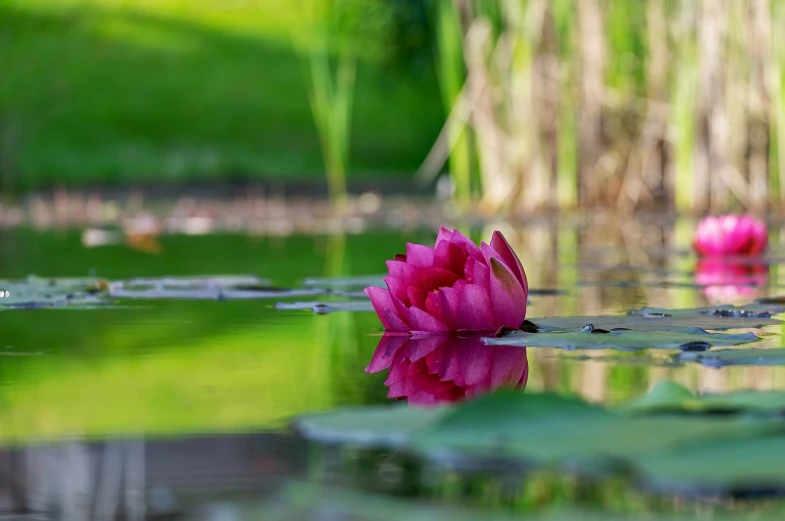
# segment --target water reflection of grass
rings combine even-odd
[[[276,427],[292,414],[348,403],[363,403],[366,383],[362,370],[377,341],[362,334],[379,325],[373,314],[316,316],[308,312],[274,312],[271,301],[235,302],[143,302],[128,303],[132,308],[84,311],[3,312],[0,317],[4,346],[17,353],[44,353],[37,356],[0,356],[2,416],[0,436],[7,439],[74,434],[117,434],[127,432],[185,432]],[[0,253],[6,260],[0,277],[19,277],[31,272],[42,274],[83,274],[88,266],[113,277],[145,275],[256,272],[284,285],[324,273],[322,251],[334,251],[326,238],[302,237],[274,240],[226,236],[165,238],[161,256],[141,255],[118,247],[82,250],[76,233],[29,235],[21,230],[11,235],[16,248]],[[350,263],[354,273],[374,273],[392,253],[385,251],[401,241],[380,235],[358,248],[357,237],[345,237],[347,252],[364,251]]]
[[[79,324],[78,312],[51,312],[17,320],[20,329],[5,338],[18,351],[42,349],[40,356],[2,358],[2,436],[11,439],[59,436],[70,434],[105,435],[128,433],[172,433],[239,430],[278,427],[294,413],[331,408],[335,402],[351,402],[353,398],[337,400],[333,386],[338,371],[343,392],[363,383],[347,373],[346,361],[326,358],[320,329],[333,318],[302,313],[275,317],[259,309],[259,303],[194,303],[138,311],[94,312],[98,320]],[[28,334],[42,318],[51,325],[42,334]],[[360,327],[368,328],[372,316],[358,320]],[[72,334],[58,335],[57,331],[70,329]]]

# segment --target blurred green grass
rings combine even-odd
[[[307,46],[327,14],[332,0],[194,0],[0,0],[0,139],[11,174],[5,173],[5,188],[24,189],[56,184],[81,185],[126,182],[261,179],[322,179],[324,169],[306,90],[306,69],[295,46]],[[444,116],[432,67],[413,68],[403,60],[393,61],[396,34],[391,3],[378,0],[353,0],[354,18],[342,40],[359,57],[350,169],[357,176],[412,172],[425,156],[438,131]]]

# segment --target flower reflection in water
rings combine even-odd
[[[738,261],[707,257],[699,260],[696,269],[695,277],[696,283],[702,287],[701,291],[707,298],[711,304],[732,303],[739,300],[749,300],[756,297],[761,288],[768,285],[768,265],[762,262],[745,263]]]
[[[525,388],[528,375],[528,362],[525,348],[508,346],[487,346],[482,343],[480,336],[459,336],[448,334],[434,334],[415,336],[387,332],[381,339],[366,372],[373,373],[389,368],[389,374],[385,383],[389,388],[388,397],[408,400],[410,404],[424,405],[458,401],[486,393],[500,387]]]

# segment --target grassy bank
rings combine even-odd
[[[25,189],[63,183],[75,185],[145,181],[226,180],[241,178],[322,178],[323,165],[307,92],[307,68],[295,46],[306,47],[325,15],[329,0],[242,1],[236,0],[137,0],[0,0],[0,167],[4,189]],[[353,175],[410,172],[416,169],[438,133],[443,114],[432,66],[416,70],[390,57],[395,31],[389,2],[354,1],[356,21],[343,40],[358,57],[351,160]]]

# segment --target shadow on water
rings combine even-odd
[[[121,299],[116,307],[93,309],[0,310],[0,439],[6,447],[0,454],[0,497],[7,511],[60,512],[53,519],[108,519],[120,511],[127,520],[186,511],[206,498],[242,495],[258,498],[289,480],[325,475],[324,466],[336,461],[370,483],[367,464],[341,449],[332,457],[329,449],[314,459],[314,449],[285,428],[292,416],[350,406],[390,404],[389,397],[408,397],[387,371],[365,373],[382,338],[378,319],[369,312],[338,312],[322,315],[306,310],[276,310],[278,299],[218,301]],[[531,289],[528,317],[618,315],[646,306],[671,309],[709,306],[720,296],[728,303],[743,303],[783,292],[781,232],[776,229],[767,265],[706,272],[689,250],[690,224],[648,225],[629,221],[619,226],[567,227],[548,222],[515,229],[498,224],[525,265]],[[78,232],[38,232],[11,230],[0,233],[0,279],[19,279],[28,276],[97,276],[113,280],[148,277],[251,273],[265,278],[278,287],[298,287],[306,277],[338,278],[383,273],[385,262],[401,250],[405,241],[431,243],[435,233],[387,231],[359,235],[259,237],[233,235],[161,236],[159,253],[140,252],[121,245],[84,249]],[[667,356],[606,350],[567,351],[550,348],[530,348],[523,352],[524,372],[498,376],[512,386],[524,382],[527,390],[576,394],[589,401],[612,404],[638,397],[662,378],[678,382],[692,392],[785,389],[785,369],[781,366],[731,366],[718,369],[694,363],[671,363]],[[471,345],[450,350],[444,346],[426,346],[421,357],[404,356],[406,378],[416,373],[428,380],[430,397],[454,394],[462,381],[450,361],[475,360]],[[380,454],[391,482],[404,479],[411,464],[395,455]],[[759,328],[757,348],[781,347],[781,325]],[[488,238],[494,226],[476,232]],[[326,293],[325,302],[342,299]],[[458,488],[482,486],[464,482]],[[416,350],[423,346],[396,346]]]

